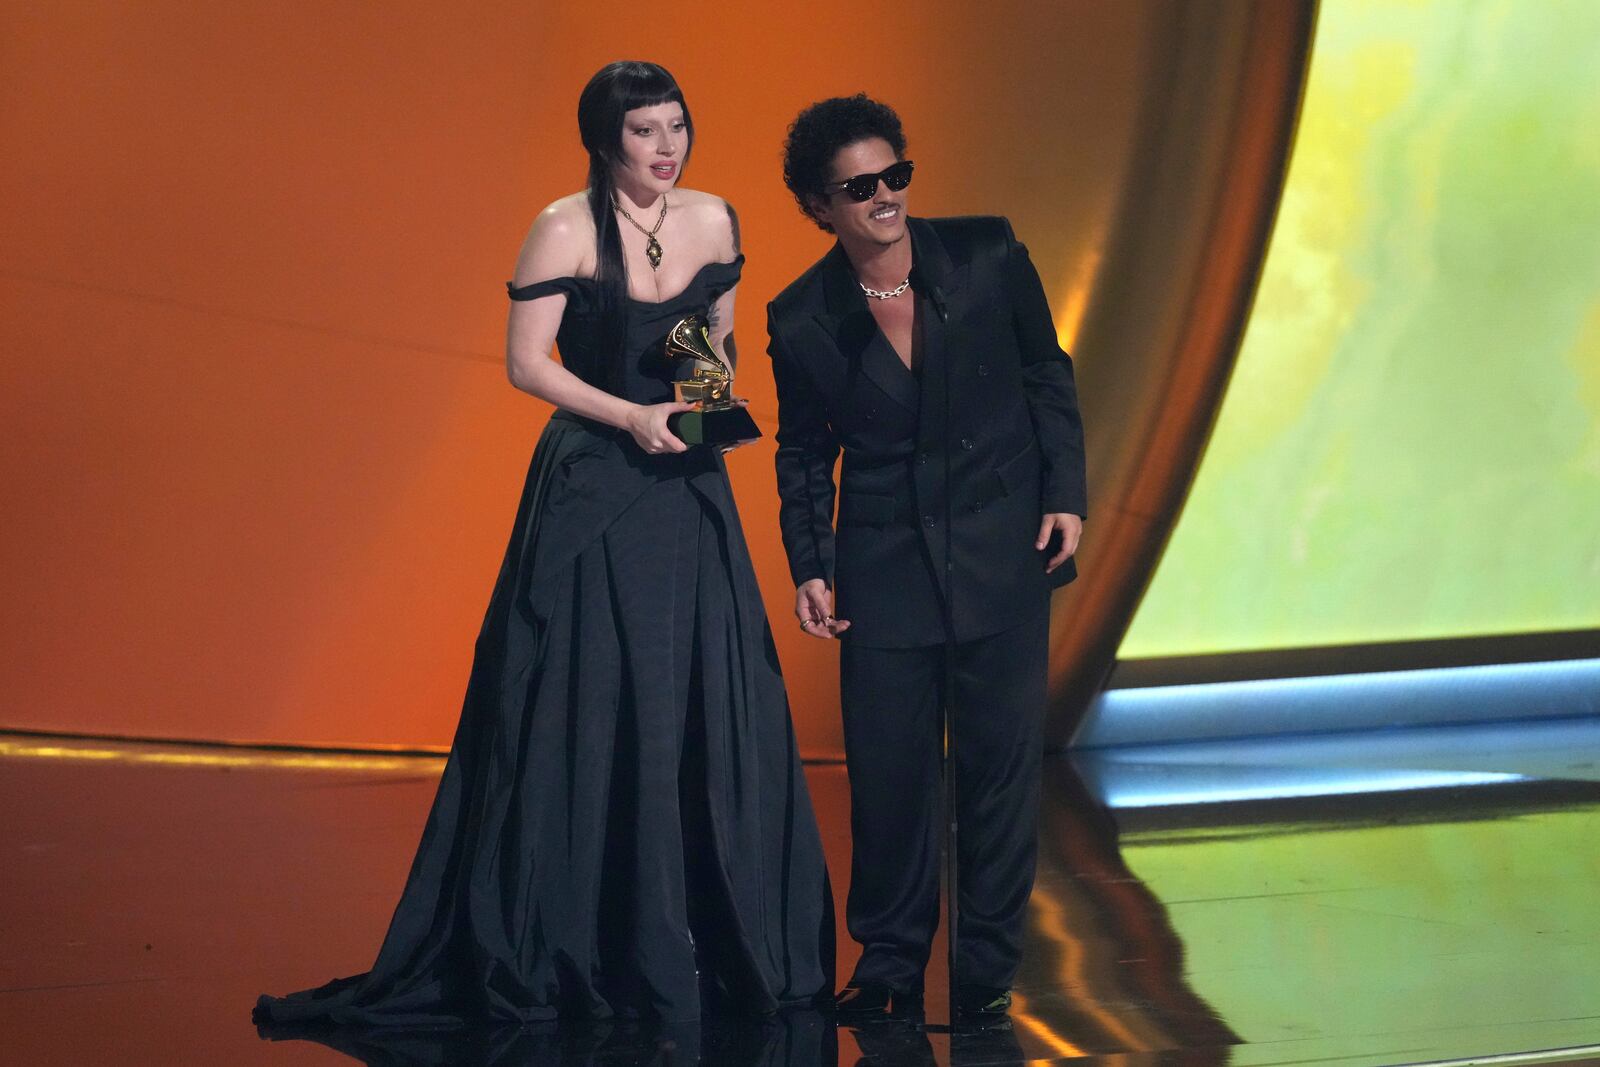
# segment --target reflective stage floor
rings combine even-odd
[[[312,756],[219,748],[116,744],[0,736],[0,1064],[688,1064],[880,1065],[1053,1063],[1070,1059],[1123,1064],[1389,1064],[1439,1062],[1574,1062],[1600,1049],[1600,723],[1590,720],[1378,732],[1292,740],[1120,749],[1048,761],[1038,885],[1031,904],[1030,945],[1009,1029],[950,1034],[940,977],[931,970],[927,1026],[888,1024],[837,1031],[819,1014],[667,1032],[629,1028],[479,1034],[461,1039],[325,1037],[324,1041],[263,1039],[249,1020],[253,999],[366,969],[391,911],[437,778],[438,759]],[[848,887],[847,797],[842,766],[808,768],[840,901]],[[855,961],[854,945],[840,938],[841,973]]]

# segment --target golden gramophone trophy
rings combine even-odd
[[[670,363],[690,362],[694,370],[689,378],[674,382],[675,393],[679,402],[697,402],[699,410],[674,414],[669,420],[669,427],[684,443],[729,446],[755,440],[763,436],[746,409],[731,393],[733,373],[711,346],[706,319],[697,313],[678,320],[667,336],[664,352]]]

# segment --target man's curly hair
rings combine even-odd
[[[839,150],[862,140],[881,138],[888,142],[898,159],[904,159],[906,141],[900,119],[891,107],[858,92],[855,96],[830,98],[810,105],[801,112],[789,128],[784,148],[783,172],[785,184],[795,197],[801,211],[827,233],[833,228],[816,217],[810,202],[813,197],[824,197],[824,187],[829,183],[831,163]]]

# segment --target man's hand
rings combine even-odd
[[[1061,548],[1046,564],[1046,573],[1050,574],[1075,553],[1082,533],[1082,520],[1079,516],[1069,513],[1048,513],[1043,516],[1041,525],[1035,546],[1036,550],[1043,551],[1049,543],[1054,533],[1059,531],[1061,539]]]
[[[832,612],[832,594],[823,579],[812,579],[799,586],[796,591],[795,613],[804,632],[814,637],[825,639],[834,639],[850,627],[850,622],[843,620],[836,620]]]

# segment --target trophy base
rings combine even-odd
[[[727,407],[710,407],[695,411],[677,413],[668,418],[668,428],[688,445],[730,445],[744,443],[759,439],[763,435],[744,406],[734,405]]]

